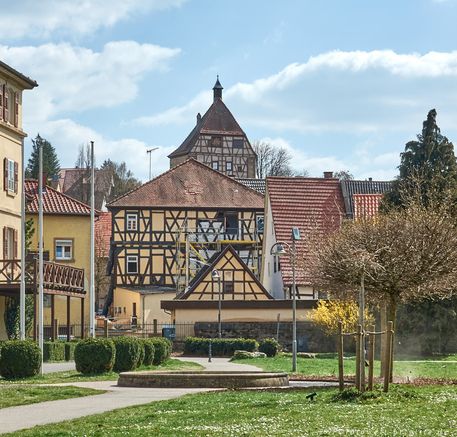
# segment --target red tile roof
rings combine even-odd
[[[368,218],[372,218],[378,214],[383,194],[353,194],[354,214],[354,219]]]
[[[345,208],[339,179],[327,178],[279,177],[268,177],[267,182],[267,191],[272,214],[276,240],[292,244],[291,230],[293,226],[300,228],[301,240],[296,242],[297,250],[297,257],[296,280],[297,285],[310,285],[312,280],[306,268],[307,262],[310,258],[309,243],[310,239],[338,229],[345,214]],[[281,261],[281,270],[284,286],[292,286],[292,267],[288,256],[282,256]]]
[[[168,156],[169,158],[182,155],[189,153],[195,144],[200,134],[211,135],[222,135],[245,136],[245,134],[230,111],[221,99],[216,99],[213,103],[194,128],[179,147]]]
[[[100,212],[98,219],[95,223],[95,245],[96,255],[100,257],[108,257],[110,248],[110,244],[112,228],[112,218],[110,212]]]
[[[90,208],[89,206],[70,197],[48,186],[47,185],[43,197],[43,213],[46,214],[69,215],[90,215]],[[26,207],[26,212],[34,214],[38,213],[38,181],[34,180],[25,180],[25,193],[27,198]]]
[[[229,177],[193,159],[189,159],[136,189],[116,199],[108,205],[108,208],[119,207],[155,207],[162,208],[166,207],[181,208],[242,209],[251,210],[264,208],[264,197],[259,193],[251,189]]]

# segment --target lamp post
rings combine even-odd
[[[278,242],[273,245],[270,250],[270,254],[276,256],[280,256],[288,254],[290,256],[292,268],[292,288],[291,292],[292,296],[292,326],[293,330],[292,335],[292,372],[296,372],[297,368],[297,333],[296,310],[296,241],[301,239],[299,229],[294,227],[292,230],[292,243],[291,245],[286,242]]]
[[[212,272],[212,276],[213,280],[217,279],[218,285],[218,337],[220,340],[222,331],[221,326],[221,276],[218,270],[214,269]]]

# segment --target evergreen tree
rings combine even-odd
[[[60,171],[60,164],[54,148],[49,142],[38,134],[34,140],[32,138],[32,151],[26,170],[26,177],[36,179],[38,179],[39,169],[39,147],[42,146],[43,150],[43,173],[46,174],[48,179],[53,179],[58,178]]]
[[[451,205],[456,203],[457,187],[457,164],[453,144],[446,137],[442,135],[436,121],[437,112],[432,108],[423,124],[422,133],[417,136],[417,140],[408,142],[405,147],[405,151],[401,155],[401,162],[399,168],[399,176],[393,183],[391,192],[387,193],[384,202],[384,208],[395,206],[404,206],[405,199],[420,196],[421,203],[425,206],[433,204],[441,204],[451,201]]]

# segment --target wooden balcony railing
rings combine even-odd
[[[65,291],[84,294],[84,269],[81,269],[48,261],[44,261],[43,272],[43,285],[46,290],[55,291]],[[21,280],[21,261],[17,259],[0,259],[0,288],[3,286],[12,286],[19,285]],[[34,288],[38,283],[38,260],[34,259],[25,262],[26,280],[26,284],[28,288]]]

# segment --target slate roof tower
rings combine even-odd
[[[245,133],[223,101],[222,96],[223,88],[218,77],[213,88],[213,103],[204,115],[197,114],[196,125],[180,146],[168,156],[170,160],[170,167],[172,168],[188,159],[193,158],[228,176],[238,178],[255,178],[256,155]]]

